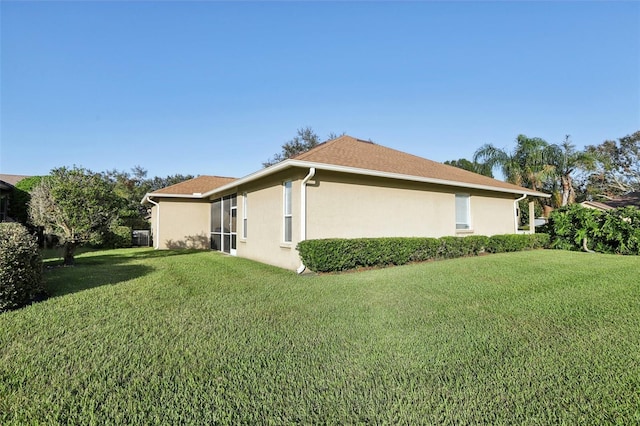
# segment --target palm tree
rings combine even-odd
[[[577,169],[592,170],[595,166],[596,159],[595,156],[585,151],[576,151],[574,146],[570,141],[570,135],[566,135],[564,141],[560,144],[554,144],[549,146],[547,159],[550,165],[553,166],[555,172],[554,187],[556,182],[560,181],[560,205],[563,206],[574,203],[576,199],[575,189],[573,185],[573,174]]]
[[[516,139],[516,148],[510,153],[491,144],[485,144],[474,153],[473,161],[481,163],[492,169],[499,167],[508,182],[535,190],[541,190],[545,182],[554,172],[554,168],[547,159],[551,153],[549,144],[541,138],[530,138],[521,134]]]

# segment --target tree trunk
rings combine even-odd
[[[74,257],[77,244],[78,243],[69,241],[65,243],[64,248],[64,260],[63,265],[66,266],[74,266],[75,262],[75,261]]]
[[[573,204],[575,201],[575,191],[572,183],[572,179],[570,175],[564,175],[561,177],[562,191],[562,206],[565,206],[569,204]]]

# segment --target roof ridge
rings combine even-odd
[[[341,140],[349,140],[376,145],[378,145],[371,141],[367,141],[353,137],[347,134],[343,134],[336,138],[325,141],[306,151],[295,156],[290,158],[291,159],[302,160],[309,155],[316,153],[334,145],[336,143]]]
[[[312,148],[308,150],[298,154],[292,157],[289,158],[292,159],[300,159],[300,157],[304,157],[308,154],[322,150],[327,147],[331,145],[336,141],[341,138],[345,136],[346,135],[342,135],[342,136],[322,142]]]
[[[199,175],[191,179],[194,179],[202,177],[220,178],[225,179],[239,179],[236,177],[227,176],[213,175]]]

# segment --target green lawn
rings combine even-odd
[[[339,275],[305,276],[213,252],[175,252],[134,249],[83,253],[74,268],[55,268],[44,273],[54,297],[44,302],[0,315],[0,424],[293,424],[383,424],[608,424],[640,424],[640,258],[553,251],[539,251],[468,258]]]

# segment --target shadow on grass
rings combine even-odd
[[[135,261],[148,259],[163,258],[190,254],[203,251],[190,249],[184,250],[157,250],[146,248],[137,248],[135,249],[94,250],[88,249],[77,253],[75,257],[76,265],[90,265],[107,264],[114,265],[128,263]],[[62,250],[59,255],[55,256],[50,255],[44,259],[45,265],[51,266],[62,265],[63,260],[62,255]]]
[[[130,249],[128,250],[119,250],[86,252],[76,256],[76,266],[68,267],[62,266],[62,260],[56,258],[45,261],[45,285],[50,297],[57,297],[107,285],[113,285],[141,277],[154,271],[154,267],[140,262],[141,260],[163,258],[191,254],[199,250],[181,250],[177,251],[144,249]]]
[[[123,264],[117,265],[97,265],[79,264],[73,267],[57,267],[52,269],[48,269],[45,274],[45,285],[50,297],[56,297],[102,286],[109,285],[115,285],[133,279],[141,277],[153,271],[152,267],[145,265],[132,264],[132,265]]]

